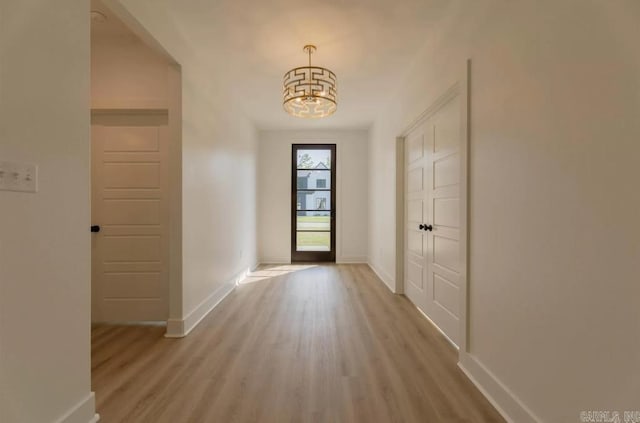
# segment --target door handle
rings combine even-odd
[[[100,231],[101,229],[99,225],[93,225],[90,227],[90,231],[93,233],[101,232]]]
[[[419,224],[419,230],[424,230],[426,226],[427,225],[421,224]]]
[[[425,225],[427,224],[423,225],[424,230],[427,231],[433,231],[433,226],[431,225]]]

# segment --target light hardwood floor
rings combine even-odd
[[[241,285],[210,313],[188,337],[181,339],[164,339],[164,327],[96,325],[92,332],[92,383],[97,399],[97,409],[105,423],[124,422],[148,423],[237,422],[504,422],[502,418],[457,367],[455,351],[435,328],[404,297],[392,294],[366,265],[286,265],[262,267],[246,284]]]

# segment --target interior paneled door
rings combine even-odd
[[[128,122],[112,122],[108,125],[92,125],[92,226],[92,321],[159,321],[168,319],[168,210],[167,199],[168,179],[167,160],[168,134],[166,125],[140,125],[135,117],[127,117]]]
[[[444,104],[423,123],[410,132],[405,139],[405,202],[405,292],[408,298],[432,320],[454,343],[458,345],[460,309],[460,290],[462,263],[460,232],[460,174],[462,133],[461,128],[461,106],[458,94]]]
[[[406,203],[405,230],[405,278],[404,291],[406,296],[419,308],[425,313],[427,309],[427,246],[426,233],[423,229],[425,224],[430,221],[427,195],[431,177],[427,155],[428,142],[427,123],[418,126],[405,137],[405,172],[405,199]]]
[[[291,262],[335,262],[336,233],[335,229],[336,185],[336,144],[293,144],[292,149],[291,215]]]

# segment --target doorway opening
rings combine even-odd
[[[165,322],[176,316],[181,317],[181,119],[181,72],[179,64],[116,2],[91,0],[91,61],[92,227],[92,322]]]
[[[291,262],[335,262],[336,250],[335,210],[336,206],[336,144],[292,144],[291,197]]]

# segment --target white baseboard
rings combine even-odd
[[[503,417],[509,423],[540,423],[540,421],[526,405],[490,371],[475,357],[471,353],[460,352],[460,360],[458,365],[465,374]]]
[[[372,263],[370,261],[366,263],[368,264],[368,265],[373,271],[383,282],[389,289],[392,293],[396,293],[395,290],[395,282],[394,278],[393,278],[385,272],[378,268]]]
[[[72,408],[63,416],[54,423],[95,423],[99,421],[100,417],[95,411],[95,392],[90,392],[87,396]]]
[[[167,329],[165,335],[168,338],[181,338],[187,336],[220,302],[234,290],[239,282],[246,278],[249,273],[257,267],[257,264],[241,272],[234,277],[223,284],[186,316],[182,319],[169,319],[167,322]]]
[[[259,263],[262,264],[291,264],[291,258],[292,257],[289,256],[285,257],[264,257],[259,259]]]
[[[341,256],[336,258],[336,263],[339,264],[366,264],[368,261],[366,256]]]

